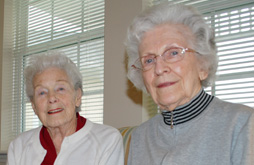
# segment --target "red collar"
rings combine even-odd
[[[40,132],[40,140],[41,144],[43,147],[47,152],[46,156],[45,156],[43,161],[41,165],[53,165],[55,160],[57,156],[57,154],[52,140],[48,132],[46,127],[44,126],[43,126]],[[85,124],[87,119],[79,115],[78,111],[76,114],[77,116],[77,125],[76,132],[82,128]]]

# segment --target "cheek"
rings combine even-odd
[[[176,75],[181,75],[183,72],[183,68],[179,66],[175,66],[177,67],[174,67],[174,72],[178,74]]]
[[[153,79],[153,74],[148,74],[150,73],[147,72],[143,73],[143,76],[142,74],[143,78],[144,84],[148,92],[150,93],[150,91],[152,87],[153,80],[154,78]]]
[[[66,107],[72,108],[76,106],[76,97],[73,95],[66,95],[60,99],[61,101],[64,105]]]
[[[44,103],[41,99],[41,101],[36,100],[36,102],[35,100],[33,104],[32,102],[32,107],[34,111],[35,114],[38,115],[45,110],[45,109],[44,105],[43,107]]]
[[[176,68],[176,73],[181,77],[182,87],[185,92],[186,95],[188,96],[192,95],[192,92],[200,88],[201,84],[200,85],[199,72],[197,66],[195,63],[186,63],[186,65],[181,67]]]
[[[182,63],[184,64],[180,65],[177,66],[173,69],[176,75],[178,75],[183,81],[183,83],[187,83],[190,80],[195,79],[196,76],[197,78],[196,71],[196,67],[192,65],[191,65],[188,63]]]
[[[190,72],[189,74],[188,71],[185,67],[181,65],[182,66],[177,65],[179,66],[174,67],[173,71],[181,81],[182,85],[184,86],[186,82],[189,78],[188,77],[190,76]]]
[[[45,102],[42,100],[38,101],[35,103],[36,110],[39,111],[45,107]]]
[[[189,95],[190,89],[194,88],[195,83],[191,81],[195,81],[196,74],[195,76],[193,70],[195,69],[190,67],[187,64],[185,65],[183,65],[175,67],[174,70],[175,74],[176,74],[180,81],[179,85],[181,85],[177,87],[177,89],[180,93],[180,91],[186,94],[183,95]]]

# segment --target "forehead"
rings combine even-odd
[[[47,82],[52,81],[65,81],[69,82],[69,78],[66,72],[62,69],[54,67],[51,67],[43,71],[36,74],[35,75],[33,79],[33,83],[34,85]]]
[[[193,35],[191,31],[187,26],[179,24],[162,24],[157,26],[156,26],[152,29],[144,33],[143,37],[139,46],[139,50],[140,52],[153,50],[154,51],[159,51],[159,49],[165,49],[163,48],[171,45],[176,46],[189,47],[192,42],[194,38]]]

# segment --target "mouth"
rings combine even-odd
[[[164,82],[166,83],[161,83],[156,87],[161,88],[168,87],[173,85],[177,83],[175,82]]]
[[[53,109],[47,112],[49,113],[47,114],[51,114],[49,115],[59,113],[64,110],[61,108],[56,108],[58,109]]]

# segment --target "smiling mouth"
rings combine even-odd
[[[64,110],[60,108],[56,108],[58,109],[55,109],[48,111],[48,114],[55,114],[60,112]]]
[[[166,83],[162,83],[157,86],[158,88],[162,88],[174,85],[176,82],[164,82]]]

